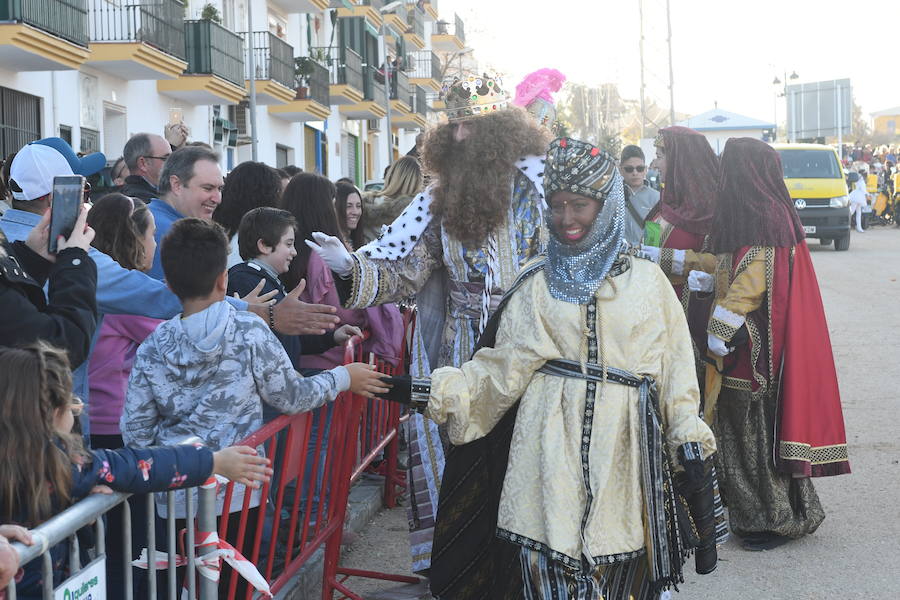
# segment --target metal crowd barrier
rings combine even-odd
[[[111,495],[95,494],[80,501],[30,531],[34,545],[28,546],[15,541],[12,545],[18,551],[22,567],[37,559],[42,559],[43,600],[54,600],[53,569],[50,552],[53,547],[66,541],[69,545],[69,579],[93,566],[101,557],[106,558],[104,515],[119,505],[123,507],[123,525],[122,529],[123,547],[130,550],[132,541],[131,512],[127,501],[129,494],[116,493]],[[176,574],[176,544],[174,492],[167,492],[167,509],[168,598],[179,598]],[[218,583],[202,577],[199,597],[195,586],[197,569],[195,552],[186,551],[186,575],[187,597],[191,600],[213,600],[217,597]],[[155,504],[151,494],[148,500],[147,522],[148,598],[157,599],[156,581]],[[200,531],[215,531],[215,488],[205,489],[201,487],[199,491],[199,509],[196,523]],[[77,531],[92,524],[96,537],[93,559],[86,565],[82,565]],[[133,599],[131,560],[125,560],[124,565],[124,591],[126,600]],[[186,548],[194,549],[195,527],[189,526],[186,531]],[[17,600],[16,583],[12,580],[6,590],[8,600]],[[186,496],[187,515],[193,512],[193,496],[189,492]]]
[[[221,540],[230,537],[232,545],[256,566],[270,584],[271,592],[276,595],[324,544],[323,600],[331,600],[336,591],[353,600],[361,599],[343,584],[351,576],[415,583],[417,578],[339,567],[340,548],[351,485],[367,470],[384,476],[384,505],[394,507],[399,489],[405,488],[405,474],[398,468],[399,428],[408,415],[402,415],[400,406],[383,399],[368,399],[345,391],[331,404],[313,412],[275,418],[238,444],[264,448],[275,472],[271,482],[261,486],[259,510],[252,516],[252,493],[245,493],[242,510],[228,514],[235,483],[227,484],[221,518],[216,511],[216,486],[200,486],[197,520],[189,519],[185,534],[185,593],[190,600],[211,600],[217,598],[219,584],[227,587],[229,599],[250,600],[254,592],[250,584],[242,595],[236,594],[240,576],[235,570],[218,582],[198,575],[198,563],[194,544],[199,532],[217,532]],[[132,542],[131,513],[126,494],[91,495],[32,530],[33,546],[14,543],[22,565],[42,558],[44,582],[53,582],[50,548],[68,540],[70,547],[70,577],[93,565],[98,558],[106,555],[104,522],[101,517],[120,504],[123,509],[123,547],[130,550]],[[168,599],[181,598],[177,570],[178,549],[173,492],[167,492],[166,547],[167,557],[166,590]],[[157,599],[155,503],[151,494],[147,503],[147,598]],[[82,568],[76,531],[92,523],[96,531],[95,558]],[[404,335],[404,349],[396,365],[375,356],[368,359],[384,374],[404,373],[403,357],[408,336]],[[345,347],[345,363],[362,361],[361,337],[352,338]],[[131,557],[124,561],[125,600],[133,599]],[[44,585],[43,600],[54,600],[53,585]],[[192,493],[185,494],[187,514],[194,514]],[[16,600],[15,582],[7,587],[7,599]],[[404,330],[409,331],[410,315],[404,317]],[[313,435],[313,423],[318,417],[318,433]],[[236,535],[228,535],[230,525],[236,528]]]

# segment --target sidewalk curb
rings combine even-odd
[[[364,474],[350,490],[345,530],[360,534],[383,508],[384,477]],[[275,595],[275,600],[309,600],[321,597],[324,562],[324,547],[317,550],[303,568],[288,581],[284,588]]]

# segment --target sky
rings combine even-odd
[[[850,78],[855,100],[866,114],[900,106],[900,0],[852,3],[841,0],[670,0],[675,111],[696,115],[717,107],[761,120],[772,121],[776,110],[776,87],[771,82],[795,71],[799,77],[795,83]],[[437,0],[440,17],[452,21],[454,11],[465,21],[466,41],[482,66],[502,72],[506,87],[512,89],[522,76],[541,67],[559,68],[570,81],[588,84],[617,83],[623,98],[639,98],[640,83],[640,23],[637,0]],[[645,94],[667,107],[669,103],[665,0],[644,0],[645,26]],[[784,98],[777,98],[777,122],[784,122]]]

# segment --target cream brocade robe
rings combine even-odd
[[[588,456],[592,502],[582,540],[581,522],[588,501],[582,471],[582,425],[585,418],[587,380],[536,372],[546,361],[554,359],[586,360],[589,330],[586,307],[551,298],[543,271],[527,279],[509,300],[503,312],[494,348],[482,348],[462,368],[444,367],[433,372],[427,416],[446,425],[452,443],[461,445],[484,436],[521,397],[499,509],[498,528],[528,539],[531,546],[579,560],[583,552],[594,558],[605,557],[608,563],[617,555],[640,552],[645,546],[640,468],[641,460],[638,389],[609,382],[597,386]],[[602,285],[597,293],[596,334],[599,339],[599,357],[609,366],[652,377],[657,383],[662,421],[672,457],[684,442],[700,442],[706,457],[715,451],[714,435],[698,415],[699,397],[692,347],[684,314],[667,278],[654,263],[631,258],[631,268]]]

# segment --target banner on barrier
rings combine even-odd
[[[76,574],[68,579],[54,590],[54,600],[106,600],[106,580],[105,555],[93,561]]]

